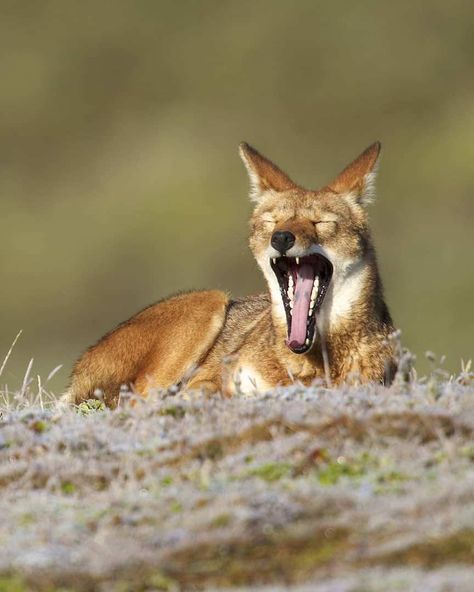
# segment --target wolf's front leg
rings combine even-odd
[[[220,386],[215,381],[203,379],[192,379],[186,386],[184,390],[188,392],[193,391],[200,391],[206,396],[211,396],[217,394],[220,390]]]

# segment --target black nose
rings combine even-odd
[[[296,238],[294,234],[288,231],[277,231],[273,233],[271,240],[271,245],[278,251],[282,254],[286,253],[295,243]]]

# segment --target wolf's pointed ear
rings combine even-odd
[[[265,192],[272,190],[277,192],[281,192],[298,187],[291,179],[272,162],[263,156],[256,150],[243,141],[239,146],[239,152],[248,172],[251,186],[250,191],[250,196],[252,200],[258,202]]]
[[[327,187],[338,194],[343,194],[353,203],[364,206],[372,202],[375,196],[375,180],[381,147],[380,142],[376,142],[370,146],[340,173]]]

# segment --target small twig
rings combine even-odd
[[[25,396],[27,387],[28,387],[29,382],[29,377],[31,370],[33,364],[34,358],[32,358],[29,363],[23,380],[22,387],[20,393],[20,398],[22,398]]]
[[[49,382],[55,375],[63,366],[61,363],[60,365],[56,366],[49,374],[47,377],[46,382]]]
[[[9,358],[16,343],[21,335],[23,330],[20,330],[13,341],[13,342],[3,361],[2,365],[0,368],[0,376],[1,376],[3,372],[7,362]]]
[[[44,408],[42,396],[42,389],[41,378],[39,374],[37,375],[38,389],[38,395],[41,409],[43,412]]]

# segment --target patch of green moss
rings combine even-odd
[[[26,512],[20,516],[18,520],[18,524],[21,526],[28,526],[35,523],[36,522],[35,518],[33,514],[29,512]]]
[[[177,406],[171,406],[164,408],[160,409],[160,415],[169,416],[171,416],[176,419],[181,419],[186,415],[186,411],[184,407],[180,405],[175,405]]]
[[[182,512],[183,508],[182,504],[177,500],[173,500],[171,504],[171,511],[174,513],[178,513]]]
[[[166,475],[168,476],[163,477],[160,482],[161,486],[166,487],[170,487],[168,486],[172,485],[173,481],[172,477],[170,475]]]
[[[176,583],[176,581],[168,577],[160,572],[158,572],[151,575],[148,579],[146,589],[150,589],[156,590],[162,592],[173,592],[178,589]]]
[[[368,468],[366,463],[356,460],[351,461],[341,458],[334,461],[331,461],[317,471],[317,480],[323,485],[328,486],[335,485],[341,478],[346,477],[352,479],[357,479],[367,474]]]
[[[104,402],[96,399],[88,399],[87,401],[80,403],[77,408],[77,412],[81,415],[85,416],[93,414],[99,412],[105,411],[106,407]]]
[[[76,487],[72,482],[68,481],[65,481],[61,483],[61,490],[64,494],[69,495],[73,495],[76,491]]]
[[[268,482],[273,482],[278,480],[284,477],[290,476],[293,470],[293,466],[290,463],[284,462],[279,463],[275,462],[271,462],[252,469],[247,472],[247,476],[254,476],[259,477],[263,479]]]
[[[151,573],[136,574],[136,577],[124,578],[120,580],[114,579],[113,582],[108,581],[103,589],[109,592],[140,592],[178,592],[182,589],[178,584],[175,579],[169,577],[161,571],[155,571]]]
[[[402,482],[407,481],[410,477],[406,474],[396,470],[390,470],[379,474],[376,478],[377,482],[381,484],[389,484]]]
[[[135,454],[140,457],[149,458],[155,455],[156,455],[156,449],[152,448],[142,448],[135,451]]]
[[[232,521],[232,517],[229,513],[224,513],[217,516],[212,520],[211,525],[216,528],[222,528],[228,526]]]
[[[400,472],[396,470],[389,470],[376,475],[376,482],[374,490],[376,494],[383,494],[400,492],[402,488],[401,489],[401,484],[409,480],[410,476],[404,473]]]
[[[48,430],[50,427],[49,423],[45,421],[40,419],[36,419],[29,424],[29,427],[35,432],[39,434],[40,434]]]
[[[5,575],[0,577],[0,592],[27,592],[28,589],[24,581],[20,576],[14,575]]]
[[[341,479],[345,478],[353,480],[359,480],[365,477],[375,484],[375,492],[378,493],[386,492],[403,482],[409,479],[409,476],[391,467],[387,459],[375,457],[365,452],[353,458],[344,457],[342,456],[336,459],[325,458],[326,462],[319,467],[316,472],[316,477],[321,484],[325,486],[331,486],[337,484]]]
[[[448,455],[446,451],[442,450],[439,451],[438,451],[433,455],[433,459],[434,463],[438,464],[443,462],[447,460],[448,459]]]
[[[460,455],[465,458],[466,458],[471,461],[474,461],[474,446],[473,444],[469,444],[460,448]]]

